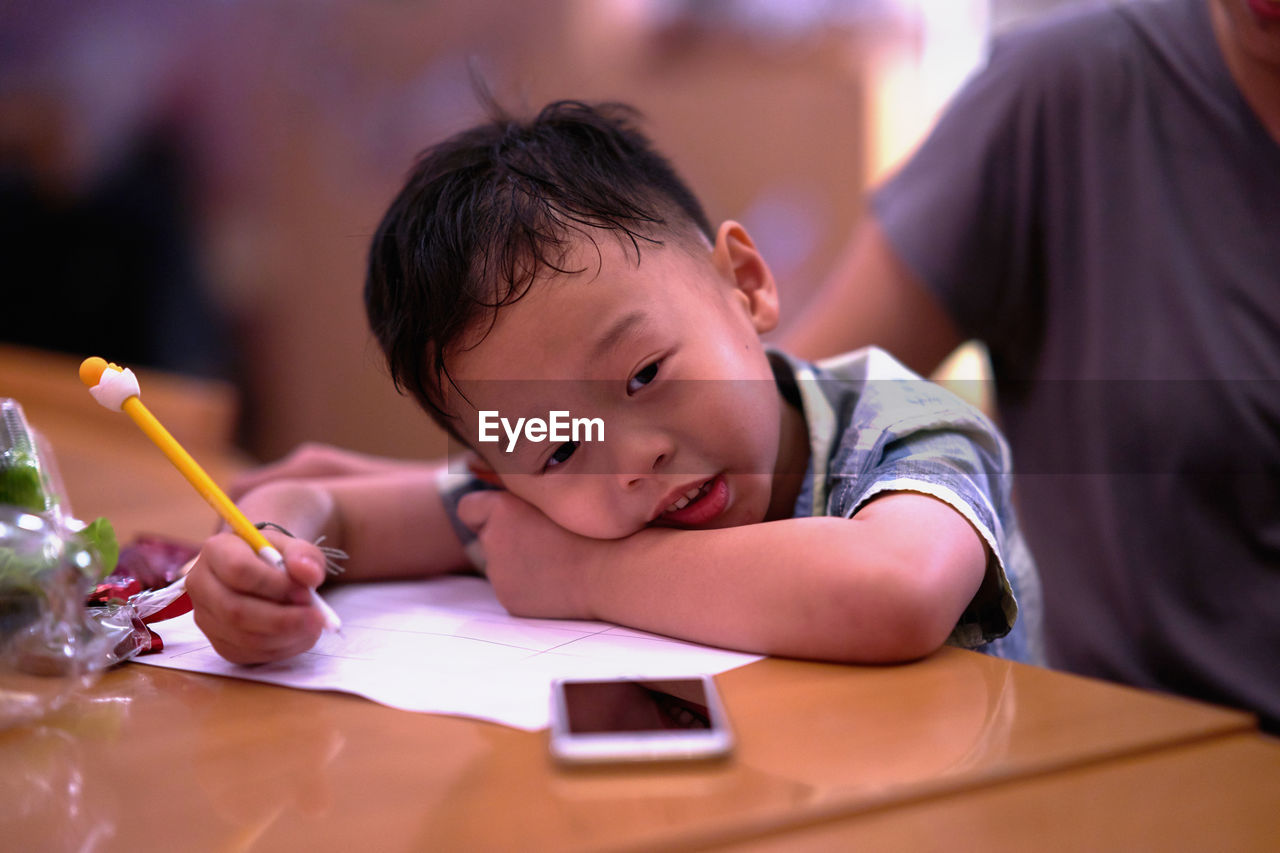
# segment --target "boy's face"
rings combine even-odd
[[[584,273],[538,280],[522,299],[500,310],[491,332],[471,349],[461,348],[449,361],[457,389],[448,401],[461,420],[461,430],[509,491],[533,505],[565,529],[594,538],[621,538],[652,524],[688,528],[718,528],[758,522],[791,508],[773,489],[783,423],[794,424],[797,413],[785,411],[758,335],[777,323],[777,299],[771,274],[740,225],[725,223],[713,249],[689,250],[673,245],[642,245],[639,265],[629,241],[625,248],[609,233],[598,237],[598,249],[583,239],[563,266]],[[508,453],[509,438],[498,417],[514,427],[520,417],[548,420],[551,411],[569,412],[567,417],[600,419],[604,438],[584,430],[577,441],[530,441],[523,432]],[[480,442],[480,412],[490,411],[488,435],[498,441]]]

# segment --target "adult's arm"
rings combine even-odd
[[[782,348],[803,358],[814,359],[834,355],[872,344],[887,350],[917,373],[928,375],[964,340],[940,302],[896,254],[873,212],[866,213],[830,277],[807,304],[796,321],[787,328],[780,342]]]

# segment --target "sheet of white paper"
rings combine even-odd
[[[550,682],[556,677],[660,677],[721,672],[758,660],[759,656],[707,647],[598,622],[512,618],[498,602],[488,582],[476,577],[448,576],[421,581],[355,584],[325,591],[325,598],[343,620],[342,636],[325,634],[311,651],[286,661],[254,667],[233,665],[216,654],[189,614],[152,625],[164,640],[164,651],[135,659],[138,663],[248,679],[300,688],[354,693],[386,705],[407,710],[476,717],[532,731],[549,725]]]

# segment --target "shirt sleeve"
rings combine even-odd
[[[1007,445],[997,429],[985,416],[939,386],[922,379],[868,380],[843,436],[831,471],[830,514],[849,518],[878,494],[904,491],[930,495],[948,504],[964,517],[987,544],[990,556],[980,588],[962,615],[949,642],[971,648],[1008,634],[1017,619],[1018,607],[1010,577],[1023,569],[1011,562],[1025,556],[1011,547],[1009,524],[1014,523],[1010,501],[1011,463]]]

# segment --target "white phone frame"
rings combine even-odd
[[[572,678],[554,680],[552,687],[552,706],[550,733],[550,752],[556,760],[570,764],[593,764],[629,762],[709,760],[724,758],[732,752],[734,739],[728,718],[713,678],[708,675],[684,675],[671,677]],[[710,729],[573,733],[569,731],[564,686],[570,683],[606,683],[669,680],[700,681],[707,701],[708,714],[711,725]]]

